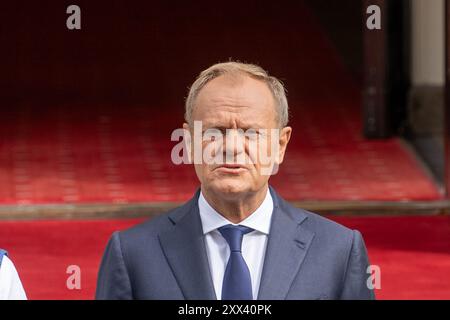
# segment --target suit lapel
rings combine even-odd
[[[195,300],[199,299],[214,300],[216,297],[210,272],[209,266],[200,218],[197,204],[199,192],[184,206],[169,217],[174,225],[172,229],[162,233],[159,236],[161,245],[167,259],[185,298]]]
[[[285,299],[289,291],[291,285],[298,273],[313,238],[315,234],[301,226],[301,223],[308,217],[304,214],[291,214],[288,210],[283,202],[271,187],[270,189],[274,203],[274,208],[271,227],[265,257],[259,292],[258,299],[263,300],[276,300]]]

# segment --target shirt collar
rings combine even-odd
[[[269,234],[272,214],[274,205],[273,204],[273,200],[269,190],[268,189],[265,198],[259,207],[250,215],[238,224],[251,228],[267,235]],[[205,199],[201,191],[198,200],[199,211],[203,229],[203,233],[206,234],[228,224],[233,224],[214,209]]]

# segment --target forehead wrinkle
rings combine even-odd
[[[222,128],[231,127],[254,128],[256,129],[267,128],[271,126],[266,118],[269,108],[274,103],[272,94],[268,95],[260,91],[261,86],[255,88],[255,82],[251,83],[243,83],[245,78],[241,78],[242,83],[238,83],[234,82],[230,85],[231,80],[227,77],[219,77],[206,84],[197,97],[197,106],[194,108],[193,117],[199,119],[202,118],[205,123],[218,124],[213,126]],[[195,115],[200,108],[202,109],[201,116],[198,113],[198,118]],[[217,84],[218,81],[225,80],[225,83]],[[276,111],[271,108],[270,113]],[[248,86],[251,86],[249,90]]]
[[[197,96],[197,104],[203,100],[203,104],[216,106],[223,105],[231,107],[263,105],[275,103],[274,97],[267,84],[247,76],[239,74],[240,75],[223,75],[216,78],[207,83]],[[269,93],[270,98],[268,101],[267,92]],[[248,86],[252,88],[249,92]],[[262,89],[265,93],[260,93]]]
[[[212,98],[211,103],[207,104],[211,112],[206,113],[203,119],[207,126],[240,128],[248,128],[259,129],[268,127],[268,125],[264,119],[260,119],[260,113],[248,112],[252,110],[252,106],[237,104],[232,104],[224,103],[224,99],[220,98]]]
[[[254,122],[255,118],[243,117],[242,118],[241,114],[236,114],[238,116],[234,116],[235,114],[228,114],[224,117],[220,117],[209,115],[203,120],[206,127],[211,127],[232,128],[255,129],[261,129],[267,127],[267,124],[259,124],[256,122]]]
[[[210,104],[214,106],[215,107],[224,107],[228,109],[232,109],[228,111],[234,112],[237,112],[237,109],[242,108],[248,108],[251,106],[252,102],[246,97],[240,97],[236,99],[237,98],[222,96],[220,97],[214,97],[210,98]]]

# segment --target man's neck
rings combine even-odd
[[[261,205],[265,198],[268,191],[268,185],[267,185],[261,189],[255,192],[245,194],[240,196],[238,195],[233,195],[233,197],[228,198],[205,189],[202,185],[201,189],[202,193],[207,202],[219,213],[228,220],[233,223],[237,224],[244,220],[254,212]]]

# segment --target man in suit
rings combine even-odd
[[[99,271],[96,298],[101,299],[220,299],[225,300],[244,299],[374,299],[373,291],[368,286],[368,258],[361,234],[315,214],[292,206],[282,199],[269,184],[270,173],[275,173],[278,165],[282,163],[292,130],[288,124],[288,106],[283,84],[258,66],[234,62],[215,64],[203,71],[192,85],[187,99],[184,129],[187,136],[193,137],[193,143],[186,139],[190,158],[200,182],[200,187],[191,200],[182,206],[125,231],[114,233],[107,246]],[[215,161],[207,161],[194,155],[197,147],[203,152],[207,150]],[[204,138],[206,132],[225,134],[225,139],[212,135],[214,139]],[[195,133],[195,123],[201,123],[201,138]],[[263,151],[268,157],[261,157]]]

